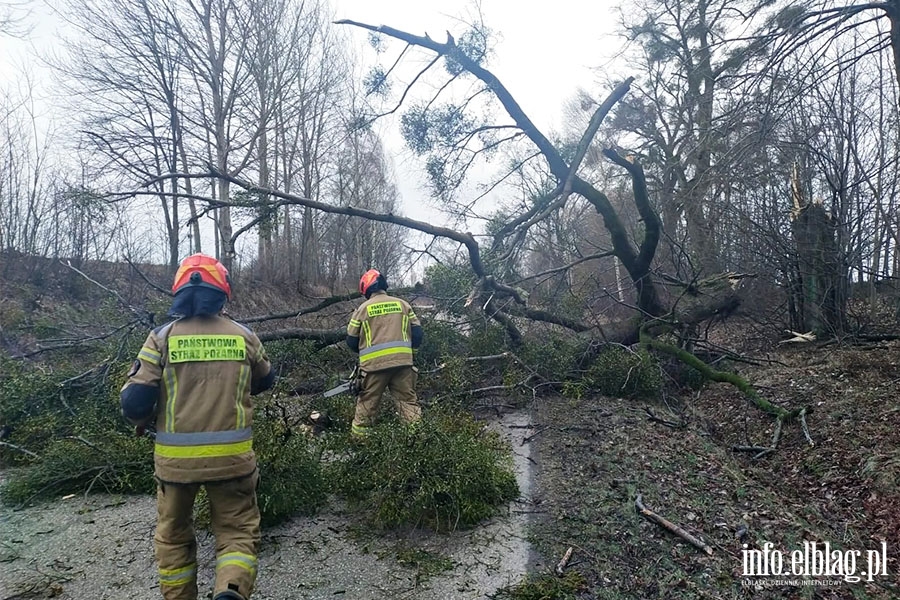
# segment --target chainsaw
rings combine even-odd
[[[358,392],[358,383],[359,367],[357,364],[353,369],[348,379],[339,385],[324,392],[322,396],[326,398],[348,392],[354,395]]]

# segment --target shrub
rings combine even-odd
[[[477,387],[476,383],[483,374],[481,370],[482,366],[465,360],[465,355],[452,355],[444,358],[441,363],[442,368],[436,372],[420,377],[418,387],[420,396],[427,396],[432,395],[442,398],[452,397]]]
[[[114,361],[102,364],[92,370],[84,371],[83,367],[76,368],[76,359],[59,355],[51,364],[37,365],[9,360],[0,362],[0,425],[5,427],[10,443],[36,454],[45,462],[54,454],[52,446],[65,439],[79,437],[86,440],[101,452],[107,452],[117,462],[116,453],[120,438],[131,440],[133,431],[119,415],[118,396],[131,360]],[[0,465],[21,465],[35,462],[31,455],[8,447],[0,447]],[[122,458],[130,463],[132,456]]]
[[[29,369],[21,362],[0,358],[0,426],[5,427],[10,442],[23,447],[33,452],[40,452],[53,436],[56,431],[71,421],[71,415],[64,415],[65,391],[59,387],[58,382],[69,375],[69,370]],[[0,464],[13,464],[21,462],[27,456],[0,446]]]
[[[525,362],[531,366],[544,378],[551,381],[566,378],[572,371],[581,355],[586,351],[586,341],[576,336],[551,332],[550,334],[535,338],[530,337],[528,344],[518,351],[518,356]]]
[[[310,515],[315,513],[325,500],[327,490],[321,465],[320,456],[315,440],[306,435],[288,432],[281,422],[268,419],[258,419],[254,426],[254,447],[257,454],[260,472],[260,483],[258,491],[258,500],[263,526],[275,525],[296,515]]]
[[[655,398],[661,393],[663,382],[658,362],[644,349],[634,351],[618,346],[611,345],[600,352],[584,376],[584,381],[589,388],[603,395],[638,398]]]
[[[472,331],[468,337],[468,354],[472,356],[481,356],[497,354],[502,352],[507,349],[506,336],[505,330],[499,325],[492,323],[485,323],[484,325]]]
[[[321,454],[317,441],[306,435],[289,430],[282,419],[269,414],[263,409],[256,413],[254,424],[254,445],[260,473],[260,479],[257,497],[263,527],[275,525],[298,515],[313,515],[325,501],[327,489],[321,465]],[[202,488],[195,502],[194,517],[195,525],[202,528],[208,528],[210,524],[209,502]]]
[[[424,335],[423,343],[417,351],[416,362],[421,365],[432,365],[439,364],[445,357],[464,354],[468,351],[467,344],[467,338],[460,332],[459,328],[447,322],[428,320],[424,320],[422,324]]]
[[[45,448],[40,458],[27,467],[14,470],[0,492],[0,497],[7,505],[23,505],[33,500],[89,491],[116,493],[150,493],[156,488],[153,475],[152,444],[147,438],[137,438],[121,432],[112,431],[89,440],[81,436],[53,440]]]
[[[444,414],[434,411],[414,426],[386,423],[375,427],[366,439],[333,466],[336,489],[366,514],[375,527],[386,528],[406,525],[427,527],[439,531],[470,527],[497,512],[498,508],[518,495],[518,488],[513,471],[509,448],[499,436],[466,414]]]
[[[37,459],[10,450],[2,456],[8,463],[13,456],[18,464],[27,463],[13,472],[0,493],[0,498],[7,504],[17,505],[33,500],[89,491],[120,493],[151,493],[155,488],[152,441],[148,438],[135,438],[131,426],[119,415],[118,396],[128,368],[127,364],[112,364],[107,377],[99,377],[89,386],[79,389],[60,388],[58,381],[69,373],[46,374],[36,369],[27,369],[19,363],[10,363],[11,367],[0,380],[0,408],[14,426],[11,441],[39,455]],[[255,425],[254,444],[260,465],[261,481],[258,496],[263,524],[271,525],[296,514],[311,514],[324,500],[326,487],[322,476],[318,451],[306,436],[289,433],[279,414],[270,414],[260,405]],[[199,521],[207,520],[202,497],[198,502]]]
[[[335,364],[339,364],[346,361],[348,354],[345,348],[334,347],[318,348],[316,342],[305,340],[275,340],[266,342],[264,346],[271,363],[278,373],[290,376],[295,379],[317,379],[323,377],[323,373],[331,370]]]
[[[425,272],[425,285],[431,295],[444,301],[446,310],[451,314],[460,315],[465,312],[464,300],[474,285],[475,279],[468,265],[462,265],[435,264],[428,267]]]

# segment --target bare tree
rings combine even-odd
[[[732,170],[742,159],[748,139],[739,137],[745,131],[741,124],[750,106],[750,95],[741,88],[742,77],[764,53],[765,45],[759,40],[741,41],[741,34],[769,2],[758,0],[645,0],[623,24],[627,37],[638,44],[639,51],[633,59],[643,74],[634,93],[619,106],[613,128],[628,133],[620,138],[625,146],[637,142],[651,176],[651,189],[656,196],[670,243],[667,248],[681,276],[692,277],[695,271],[709,275],[726,266],[720,254],[723,241],[717,238],[718,225],[727,209]],[[680,249],[686,247],[689,264],[685,265],[677,260]]]
[[[46,251],[48,219],[51,189],[51,151],[54,141],[53,132],[43,133],[39,130],[33,96],[33,86],[30,78],[27,74],[21,78],[25,89],[16,93],[8,92],[0,96],[0,249],[7,252],[19,252],[29,254],[41,254]]]
[[[109,0],[100,4],[93,2],[72,5],[71,22],[78,28],[79,38],[69,43],[70,59],[59,67],[66,75],[67,87],[79,98],[84,130],[94,147],[132,181],[141,181],[163,172],[176,172],[186,159],[181,105],[184,101],[179,63],[182,50],[172,36],[172,25],[168,20],[165,7],[151,0]],[[181,228],[187,220],[180,217],[180,205],[187,197],[192,215],[196,213],[189,180],[184,194],[178,179],[159,183],[156,190],[162,211],[168,244],[168,261],[171,267],[177,266],[181,253]],[[192,231],[192,250],[200,247],[200,231],[195,219]]]
[[[248,104],[257,95],[252,75],[251,21],[254,5],[249,2],[237,3],[224,0],[201,0],[197,2],[177,3],[168,8],[172,30],[183,53],[179,55],[181,66],[194,85],[194,91],[185,102],[185,121],[189,124],[195,142],[205,145],[211,161],[220,172],[239,175],[253,158],[258,137],[268,124],[259,117],[268,117],[268,113],[254,115]],[[217,254],[227,267],[231,267],[235,257],[235,239],[231,212],[227,202],[230,198],[230,183],[226,180],[218,180],[213,197],[225,201],[216,218]]]
[[[4,0],[0,5],[0,36],[23,37],[27,35],[31,29],[29,22],[31,11],[29,4],[26,0]]]
[[[279,187],[287,191],[295,191],[308,198],[320,198],[323,192],[323,182],[332,175],[338,163],[333,157],[347,136],[343,111],[352,101],[352,91],[346,87],[349,60],[328,18],[327,6],[318,2],[307,2],[296,6],[290,36],[294,41],[285,53],[284,85],[280,99],[275,107],[274,128],[275,145],[273,158]],[[315,285],[320,282],[323,265],[318,241],[321,236],[313,211],[306,209],[299,215],[292,214],[292,207],[285,206],[281,215],[283,238],[280,242],[280,255],[289,258],[279,262],[286,271],[283,275],[303,283]]]
[[[797,49],[812,46],[819,52],[825,52],[837,38],[850,34],[859,33],[856,38],[859,51],[851,58],[838,58],[834,64],[840,65],[852,60],[860,60],[889,48],[893,58],[896,82],[900,83],[900,0],[884,0],[876,2],[821,0],[800,4],[792,1],[781,3],[780,10],[772,16],[762,36],[779,40],[770,59],[773,64],[793,54]],[[887,26],[871,27],[883,21]]]

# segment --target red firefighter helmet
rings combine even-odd
[[[362,275],[359,284],[359,290],[361,294],[368,297],[369,288],[380,282],[383,284],[381,289],[386,289],[386,282],[384,277],[377,269],[370,269]]]
[[[231,289],[230,280],[227,269],[219,261],[212,257],[201,253],[197,253],[185,258],[181,263],[175,276],[172,288],[173,294],[190,285],[197,285],[214,289],[224,292],[227,298],[231,299]]]

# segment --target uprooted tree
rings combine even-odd
[[[434,66],[443,57],[448,63],[452,80],[469,73],[483,85],[474,95],[492,94],[513,121],[507,124],[483,124],[467,118],[460,107],[444,108],[444,117],[455,122],[437,126],[444,130],[440,135],[457,140],[433,152],[428,161],[429,174],[446,187],[460,180],[477,155],[494,151],[505,143],[526,139],[536,150],[525,160],[542,161],[554,183],[548,191],[534,198],[528,207],[510,215],[493,231],[490,246],[484,249],[474,234],[389,213],[382,213],[349,205],[335,205],[252,183],[211,167],[205,174],[164,174],[145,185],[154,185],[161,179],[207,177],[225,180],[248,191],[247,197],[268,196],[272,207],[301,206],[322,212],[393,224],[456,242],[464,247],[476,282],[465,304],[480,306],[486,315],[504,326],[513,345],[522,339],[516,320],[530,320],[554,324],[608,342],[636,344],[642,324],[648,320],[665,321],[669,327],[692,325],[735,307],[739,300],[732,285],[710,285],[705,289],[705,281],[685,285],[680,301],[671,306],[664,301],[651,266],[661,234],[661,223],[651,203],[642,167],[633,157],[626,157],[612,147],[603,151],[604,157],[627,172],[631,180],[634,205],[640,217],[642,231],[636,241],[607,195],[578,173],[603,119],[629,90],[633,79],[629,78],[617,85],[597,108],[570,159],[532,122],[502,83],[471,54],[471,44],[459,44],[451,37],[444,43],[384,26],[378,27],[350,21],[338,21],[380,33],[437,54],[425,70]],[[529,305],[527,291],[505,281],[502,274],[516,271],[511,267],[529,230],[566,207],[573,197],[583,198],[598,212],[607,231],[611,247],[551,271],[560,272],[587,261],[613,256],[625,270],[634,289],[635,317],[606,324],[588,323]],[[253,203],[216,199],[207,201],[207,209],[249,206]],[[420,120],[416,127],[429,127],[429,115],[422,112],[404,121]],[[479,138],[482,146],[474,150],[466,145]],[[490,135],[502,130],[515,132],[500,138]],[[709,282],[721,281],[723,277],[712,277]],[[424,131],[423,137],[436,134]]]
[[[738,375],[712,368],[690,351],[699,325],[730,314],[740,305],[739,285],[744,275],[727,272],[684,281],[661,271],[656,253],[664,232],[641,163],[628,152],[611,146],[601,150],[605,121],[631,89],[631,77],[613,86],[604,100],[595,103],[584,128],[568,141],[554,141],[530,119],[509,91],[484,64],[488,45],[486,33],[477,28],[443,42],[388,27],[340,21],[407,44],[390,71],[372,71],[364,83],[372,93],[386,91],[394,69],[410,49],[428,54],[427,64],[413,76],[393,108],[351,116],[357,135],[376,119],[404,109],[400,123],[409,148],[424,158],[432,191],[459,219],[445,226],[392,213],[390,204],[366,202],[362,193],[331,203],[305,191],[294,193],[260,174],[255,183],[211,161],[206,170],[180,173],[151,172],[142,188],[113,195],[112,200],[141,195],[157,196],[170,182],[209,180],[212,190],[222,183],[239,192],[209,197],[191,194],[197,205],[188,227],[210,214],[234,212],[248,217],[240,228],[230,233],[229,243],[264,223],[266,213],[289,213],[301,206],[304,214],[363,224],[362,231],[411,229],[425,235],[428,255],[436,247],[453,261],[435,268],[454,295],[446,311],[474,314],[477,321],[490,322],[491,345],[476,353],[437,345],[418,360],[431,366],[438,398],[518,389],[557,384],[564,395],[575,378],[604,393],[627,395],[626,384],[636,388],[644,378],[643,359],[649,350],[672,357],[710,380],[733,384],[752,404],[778,420],[771,445],[746,447],[761,457],[776,447],[785,421],[796,418],[805,426],[805,410],[789,410],[766,400]],[[154,324],[151,310],[130,306],[124,297],[68,264],[76,281],[101,287],[109,296],[109,308],[131,312],[131,321],[102,335],[83,338],[40,339],[38,348],[14,356],[20,359],[51,351],[79,351],[88,341],[104,340],[128,330],[102,367],[72,374],[61,386],[79,385],[78,398],[100,394],[81,388],[101,380],[104,399],[117,393],[116,377],[122,377],[128,340]],[[146,449],[122,431],[115,414],[103,412],[113,454],[142,457],[124,471],[101,455],[85,470],[72,470],[66,462],[19,488],[16,500],[23,502],[61,480],[72,487],[95,478],[109,489],[126,488],[137,475],[146,474]],[[341,293],[332,282],[332,296],[300,309],[242,319],[247,323],[282,322],[305,315],[318,317],[297,327],[262,331],[263,341],[310,340],[314,343],[280,348],[288,368],[297,364],[297,348],[316,349],[306,357],[330,354],[329,369],[351,357],[319,350],[342,341],[338,314],[323,316],[326,309],[360,296]],[[510,159],[508,169],[498,174],[488,189],[515,178],[522,197],[491,215],[482,234],[474,234],[459,226],[479,199],[464,198],[462,182],[476,161],[502,153]],[[47,425],[21,431],[0,446],[23,460],[38,459],[49,447],[61,457],[79,456],[106,444],[83,435],[82,424],[65,421],[74,414],[65,395],[60,393],[59,424],[64,443],[50,445]],[[259,413],[275,415],[267,423],[275,455],[296,422],[298,409],[277,398]],[[529,342],[548,329],[566,333],[551,340],[550,347],[561,338],[579,350],[539,356]],[[503,384],[477,388],[468,366],[504,363]],[[571,308],[559,295],[575,296],[570,283],[588,271],[607,273]],[[427,100],[413,100],[412,87],[429,76],[440,79]],[[618,361],[609,345],[642,345],[641,352],[620,352],[642,363]],[[45,387],[15,391],[19,397],[44,397],[58,382],[46,382]],[[595,384],[621,365],[622,378],[610,387]],[[324,377],[319,387],[285,389],[291,397],[325,389]],[[129,261],[136,273],[164,296],[168,292]],[[369,249],[346,267],[353,271],[376,254]],[[600,296],[618,309],[604,316],[596,308]],[[443,95],[454,83],[462,83],[463,99]],[[442,323],[428,323],[450,337],[463,335]],[[444,366],[454,359],[458,380],[446,386],[454,367]],[[574,221],[583,226],[574,236],[564,231]],[[581,374],[570,371],[580,356]],[[288,514],[294,508],[278,507],[278,514]],[[18,377],[0,381],[18,386]],[[306,456],[306,448],[297,446],[298,455]],[[564,294],[547,292],[554,286]]]
[[[246,181],[212,167],[204,174],[164,174],[147,185],[169,178],[208,177],[226,181],[247,191],[247,197],[267,197],[270,207],[297,206],[321,212],[398,225],[459,244],[466,252],[473,283],[464,305],[476,307],[504,328],[513,347],[523,342],[522,327],[531,321],[556,325],[586,339],[590,350],[585,355],[588,359],[607,343],[631,344],[640,343],[670,355],[695,368],[708,378],[734,384],[759,408],[777,417],[780,423],[797,415],[763,400],[742,378],[707,368],[692,354],[657,338],[666,333],[688,338],[699,323],[733,312],[741,301],[737,291],[742,275],[726,273],[687,283],[654,271],[653,263],[662,232],[661,222],[651,202],[643,169],[636,159],[613,148],[603,149],[602,156],[628,174],[632,202],[639,218],[637,226],[627,223],[608,195],[580,172],[605,118],[629,91],[633,78],[622,80],[596,108],[574,148],[562,148],[538,128],[499,79],[482,64],[487,54],[486,33],[475,27],[456,41],[449,33],[445,42],[388,27],[346,20],[337,22],[404,42],[407,46],[394,64],[395,68],[410,47],[429,53],[430,61],[412,79],[393,109],[358,118],[360,128],[401,108],[414,84],[443,61],[443,83],[429,101],[411,105],[402,118],[403,133],[410,147],[420,155],[427,154],[427,168],[434,193],[448,202],[476,159],[515,144],[514,156],[522,157],[500,181],[531,166],[543,175],[541,190],[515,210],[505,213],[489,227],[490,245],[481,245],[474,234],[401,216],[348,205],[334,205]],[[610,247],[545,272],[560,273],[590,260],[612,259],[625,270],[633,288],[631,315],[619,320],[588,322],[529,301],[529,294],[507,275],[514,274],[528,233],[564,210],[577,199],[584,199],[602,219]],[[468,77],[476,80],[462,103],[446,102],[439,96],[455,81]],[[340,333],[309,330],[285,330],[268,334],[266,339],[291,338],[339,338]],[[478,101],[501,106],[508,120],[496,121],[474,114]],[[366,79],[371,91],[385,90],[392,72],[376,71]],[[208,210],[239,206],[233,199],[208,200]],[[675,286],[677,295],[662,289],[659,280]]]

